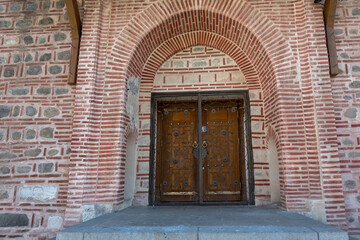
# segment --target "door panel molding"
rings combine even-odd
[[[253,162],[251,138],[250,107],[249,93],[248,90],[239,90],[237,91],[218,91],[196,92],[177,92],[155,93],[151,93],[151,123],[150,136],[151,140],[150,147],[150,163],[149,186],[149,205],[200,204],[254,204],[254,183]],[[226,101],[230,99],[235,99],[243,102],[243,107],[238,109],[238,119],[237,131],[243,134],[238,135],[237,145],[243,141],[245,145],[242,151],[238,149],[240,159],[239,165],[243,164],[244,173],[240,175],[240,183],[239,187],[226,189],[222,191],[211,189],[207,190],[211,195],[211,199],[207,202],[203,197],[201,193],[205,193],[202,188],[204,184],[199,180],[204,179],[202,175],[203,174],[202,163],[198,161],[198,188],[194,191],[188,189],[181,191],[174,191],[166,192],[163,196],[169,196],[167,202],[161,202],[156,199],[157,194],[155,185],[159,179],[156,164],[156,160],[157,156],[156,147],[159,143],[158,128],[158,115],[157,106],[159,102],[182,101],[197,101],[197,106],[200,111],[197,111],[198,126],[198,142],[199,148],[203,148],[203,136],[206,142],[206,135],[202,134],[203,117],[204,115],[203,110],[205,102],[213,100],[217,101],[222,100]],[[190,202],[176,202],[176,196],[188,197]],[[241,191],[241,199],[235,196]],[[199,196],[194,198],[197,189]],[[221,201],[226,197],[227,201]],[[173,201],[172,196],[174,197],[175,201]],[[197,201],[191,201],[195,199]]]

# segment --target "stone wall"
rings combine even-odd
[[[340,73],[338,76],[332,79],[332,89],[336,114],[336,124],[340,159],[346,208],[346,218],[349,229],[349,233],[360,238],[360,141],[360,0],[344,0],[339,2],[337,9],[337,14],[335,20],[335,31]]]
[[[71,39],[68,18],[63,0],[36,0],[32,1],[0,1],[0,157],[0,238],[45,239],[54,236],[56,231],[63,227],[67,194],[68,172],[72,131],[72,123],[75,86],[68,86],[67,79],[69,66],[70,48]]]

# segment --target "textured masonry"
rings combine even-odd
[[[149,172],[150,93],[162,91],[250,89],[256,194],[256,204],[269,203],[269,187],[267,153],[267,140],[271,135],[276,141],[280,163],[281,203],[284,208],[303,212],[314,217],[316,210],[323,211],[327,222],[347,230],[354,236],[360,236],[360,184],[359,180],[360,112],[359,108],[360,92],[360,0],[341,0],[338,5],[335,27],[340,73],[336,78],[329,78],[326,44],[321,4],[314,4],[312,0],[247,0],[242,1],[188,0],[135,0],[131,1],[91,0],[79,1],[83,15],[83,23],[77,86],[66,85],[70,52],[70,30],[63,0],[0,1],[0,135],[0,238],[11,238],[18,236],[28,239],[47,239],[60,229],[122,207],[127,135],[137,133],[137,167],[135,204],[147,204]],[[136,95],[136,102],[127,97],[129,92]],[[136,108],[129,111],[127,107],[132,104]]]

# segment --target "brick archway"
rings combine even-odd
[[[96,94],[102,97],[100,112],[93,112],[95,120],[97,115],[105,116],[111,121],[105,121],[98,129],[94,129],[94,133],[98,132],[103,133],[94,144],[100,147],[96,148],[84,147],[97,156],[97,161],[105,163],[103,168],[96,172],[96,181],[89,175],[80,180],[75,177],[84,172],[84,166],[80,163],[70,169],[68,207],[66,221],[71,222],[76,222],[80,219],[83,203],[91,202],[110,203],[116,207],[121,205],[123,201],[123,183],[124,177],[122,172],[125,159],[123,152],[126,147],[123,141],[124,131],[130,120],[125,108],[128,93],[127,88],[127,80],[131,77],[142,77],[142,84],[152,81],[151,76],[160,64],[177,51],[184,48],[184,44],[178,40],[187,41],[185,45],[190,46],[197,43],[191,37],[195,35],[205,37],[203,44],[217,47],[230,55],[242,69],[246,77],[249,87],[261,87],[264,94],[267,124],[271,125],[279,137],[279,145],[280,161],[284,167],[284,192],[282,202],[284,207],[293,210],[305,210],[305,200],[309,195],[309,185],[307,164],[307,156],[302,153],[308,149],[300,147],[306,145],[303,135],[305,126],[303,119],[304,111],[301,100],[300,82],[295,59],[288,43],[272,22],[253,7],[248,2],[238,1],[215,2],[182,1],[167,0],[152,4],[132,19],[122,30],[112,45],[107,57],[103,81],[95,84],[101,86],[103,90],[95,90]],[[107,194],[86,194],[84,189]],[[108,143],[108,138],[121,140],[116,143]],[[73,142],[75,150],[80,147],[76,138]],[[301,177],[301,188],[298,188],[298,181]],[[294,126],[294,118],[298,119]],[[94,105],[98,104],[95,97]],[[85,152],[82,148],[79,152]],[[100,175],[101,181],[97,181]]]

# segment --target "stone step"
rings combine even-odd
[[[167,239],[176,240],[348,240],[348,234],[341,230],[313,220],[304,216],[295,213],[287,212],[275,208],[259,207],[217,206],[188,206],[186,207],[132,207],[116,213],[105,215],[61,231],[57,235],[57,240],[113,240],[117,239],[126,240],[169,240]]]

